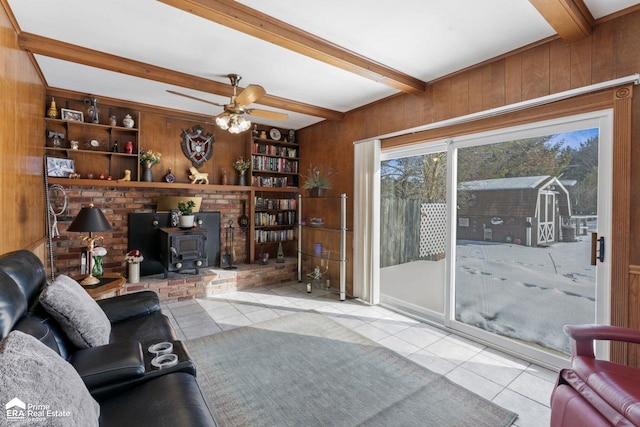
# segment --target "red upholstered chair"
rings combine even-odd
[[[551,397],[551,426],[583,427],[594,426],[640,426],[640,369],[602,360],[596,359],[594,353],[594,340],[620,341],[640,344],[640,331],[621,327],[597,325],[582,325],[578,326],[565,326],[564,331],[571,338],[572,368],[561,370]]]

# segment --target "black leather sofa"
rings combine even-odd
[[[170,322],[161,312],[158,297],[154,292],[146,291],[98,301],[111,323],[111,336],[107,345],[84,349],[79,349],[66,337],[59,324],[45,311],[38,298],[47,281],[45,269],[39,258],[29,251],[21,250],[8,253],[0,256],[0,340],[5,338],[12,330],[18,330],[37,338],[74,366],[91,394],[100,406],[99,426],[216,426],[215,421],[198,385],[195,375],[195,367],[186,350],[177,339]],[[150,344],[165,341],[173,342],[180,357],[180,363],[173,367],[159,370],[152,367],[146,349]]]

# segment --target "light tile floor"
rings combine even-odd
[[[310,294],[306,292],[305,285],[296,281],[242,291],[231,292],[208,298],[164,304],[162,310],[171,320],[180,339],[187,340],[224,331],[305,310],[313,309],[367,337],[426,367],[447,377],[454,382],[520,415],[514,425],[519,427],[548,426],[550,415],[549,400],[556,376],[555,372],[516,358],[378,306],[369,306],[355,300],[339,301],[337,295],[316,289]]]

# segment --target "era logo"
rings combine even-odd
[[[7,420],[20,420],[24,419],[25,415],[26,404],[19,399],[18,398],[14,398],[5,405],[6,414]]]

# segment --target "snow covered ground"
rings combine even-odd
[[[565,243],[556,243],[548,247],[528,247],[514,244],[470,241],[457,241],[456,291],[456,319],[463,322],[509,337],[529,342],[569,354],[569,342],[562,330],[564,324],[594,323],[595,319],[595,267],[590,265],[590,242],[587,236],[579,236],[577,242]],[[442,298],[442,292],[436,292],[433,287],[444,287],[443,275],[432,273],[444,269],[443,261],[435,262],[422,260],[385,268],[381,272],[381,293],[396,298],[434,310],[442,306],[441,302],[435,305],[423,299]]]
[[[564,324],[594,323],[595,319],[595,267],[590,265],[590,241],[583,235],[577,242],[554,244],[548,247],[530,247],[501,243],[458,241],[456,277],[456,316],[458,320],[503,335],[535,343],[545,347],[569,353],[569,341],[561,329]]]

